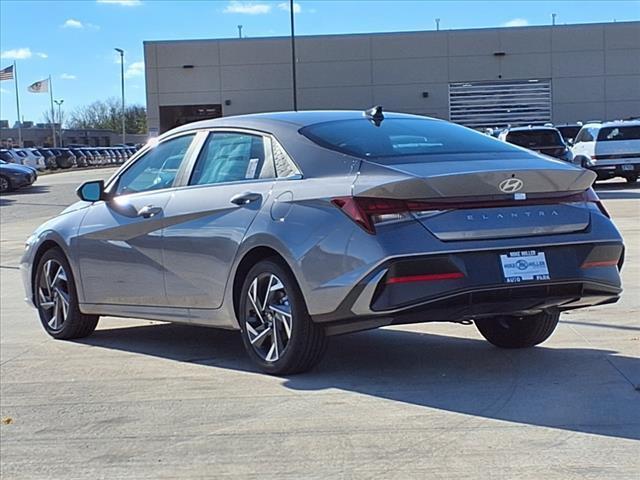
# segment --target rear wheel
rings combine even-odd
[[[326,349],[327,341],[323,328],[312,322],[298,285],[292,274],[277,262],[272,260],[263,260],[257,264],[248,272],[241,292],[239,306],[239,321],[244,345],[250,357],[266,373],[280,375],[300,373],[309,370],[320,361]]]
[[[629,183],[633,183],[637,182],[638,178],[638,175],[633,175],[626,177],[626,181]]]
[[[535,346],[547,340],[554,331],[557,325],[559,318],[559,312],[543,312],[536,315],[523,317],[503,316],[479,319],[475,320],[476,326],[484,338],[494,345],[503,348],[525,348]]]
[[[86,337],[94,331],[100,318],[95,315],[86,315],[80,312],[77,300],[77,293],[71,269],[65,256],[59,249],[53,248],[44,253],[38,264],[34,287],[35,304],[37,308],[41,322],[46,332],[51,336],[57,339],[70,339]]]

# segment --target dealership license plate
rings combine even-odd
[[[634,169],[634,165],[632,164],[623,164],[622,166],[622,170],[629,171],[635,170]]]
[[[541,280],[549,280],[549,275],[548,268],[544,252],[530,251],[517,251],[500,255],[503,273],[507,283],[516,283],[524,281]]]

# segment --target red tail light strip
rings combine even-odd
[[[582,264],[581,268],[584,269],[596,267],[598,267],[617,266],[619,261],[620,260],[609,260],[605,261],[596,261],[586,262]]]
[[[536,205],[578,202],[593,202],[605,216],[610,217],[594,190],[590,188],[578,194],[557,197],[531,198],[523,200],[475,201],[463,198],[445,202],[433,202],[364,197],[342,197],[334,198],[332,202],[368,233],[375,234],[375,226],[370,216],[375,215],[417,211],[465,209]]]
[[[418,275],[404,276],[394,277],[388,278],[385,283],[388,284],[396,284],[417,282],[432,281],[446,280],[459,279],[464,277],[464,274],[460,272],[452,272],[448,273],[428,274]]]

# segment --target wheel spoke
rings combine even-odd
[[[69,301],[68,294],[59,289],[55,289],[57,290],[62,311],[62,321],[64,322],[66,319],[68,314],[69,306]]]
[[[291,338],[291,324],[292,316],[289,312],[285,310],[280,306],[273,305],[269,305],[269,309],[275,314],[274,318],[280,321],[284,328],[288,340]]]
[[[258,280],[256,277],[249,288],[248,297],[258,318],[263,324],[265,323],[261,312],[256,303],[257,299],[257,288]]]
[[[53,307],[54,303],[54,302],[49,299],[45,294],[42,287],[41,286],[38,290],[39,302],[38,301],[39,306],[47,310]]]
[[[270,335],[272,331],[272,327],[266,327],[254,337],[250,339],[251,344],[257,347],[260,347],[266,338]]]
[[[267,361],[273,362],[273,361],[277,360],[276,346],[275,342],[273,342],[269,350],[265,359]]]

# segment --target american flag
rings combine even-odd
[[[14,77],[14,66],[12,65],[10,66],[5,68],[1,70],[0,71],[0,81],[8,80],[12,80]]]

